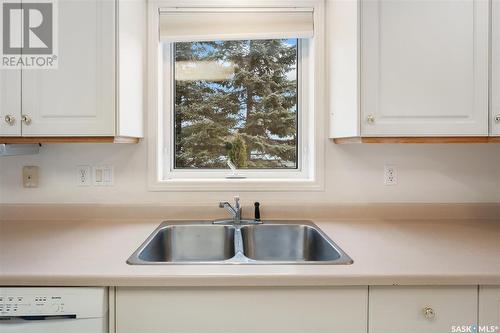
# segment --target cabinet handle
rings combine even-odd
[[[427,307],[423,308],[423,313],[425,318],[431,320],[435,318],[435,310],[430,307]]]
[[[369,116],[368,114],[366,121],[368,122],[366,123],[373,124],[375,122],[375,118],[374,116],[370,114]]]
[[[16,120],[14,116],[10,115],[6,115],[4,119],[7,124],[11,126],[14,126]]]
[[[28,126],[31,124],[32,120],[29,116],[25,115],[23,115],[22,118],[23,123]]]
[[[495,116],[495,121],[496,123],[500,123],[500,114]]]

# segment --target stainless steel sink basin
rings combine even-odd
[[[137,258],[144,262],[202,262],[221,261],[229,259],[235,255],[234,240],[234,236],[235,228],[230,226],[220,226],[208,224],[200,225],[166,225],[155,232],[153,237],[149,239],[138,254]]]
[[[291,261],[296,262],[319,261],[333,261],[337,260],[341,257],[341,253],[316,229],[308,225],[281,225],[259,225],[245,226],[241,228],[245,255],[253,260],[272,261]]]
[[[149,264],[154,265],[163,264],[332,264],[353,264],[351,258],[345,253],[325,234],[313,223],[309,221],[271,221],[256,225],[214,225],[209,221],[174,221],[162,223],[132,255],[127,262],[131,264]]]

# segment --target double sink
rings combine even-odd
[[[197,264],[329,264],[333,265],[352,264],[352,259],[344,252],[318,227],[310,221],[274,221],[261,224],[244,224],[216,225],[209,221],[173,221],[162,223],[132,255],[127,262],[133,265]]]

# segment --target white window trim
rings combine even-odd
[[[176,7],[211,7],[222,8],[227,7],[227,1],[213,0],[162,0],[164,1],[149,1],[149,58],[148,73],[149,77],[148,116],[148,188],[153,191],[316,191],[324,189],[324,140],[326,112],[324,94],[325,90],[324,51],[324,5],[322,0],[270,0],[253,1],[243,0],[231,2],[231,7],[307,7],[314,8],[314,16],[315,34],[314,38],[302,43],[299,56],[302,60],[298,68],[299,82],[299,161],[299,166],[309,166],[298,170],[238,170],[238,173],[248,177],[243,179],[225,179],[231,170],[171,170],[172,163],[164,167],[164,154],[171,148],[172,131],[169,126],[164,126],[165,122],[171,123],[170,117],[165,120],[164,116],[173,117],[172,112],[164,112],[163,105],[170,103],[168,93],[165,100],[161,101],[162,77],[159,72],[162,67],[163,53],[159,44],[159,12],[161,8]],[[310,163],[301,163],[305,157]],[[305,145],[303,141],[314,143]],[[308,93],[302,94],[304,88]]]

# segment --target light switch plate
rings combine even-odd
[[[93,169],[93,181],[95,186],[113,186],[114,182],[114,170],[113,166],[107,165],[104,165],[100,166],[95,166]]]
[[[37,166],[24,166],[22,171],[23,181],[23,187],[28,188],[37,188],[39,184],[39,167]]]

